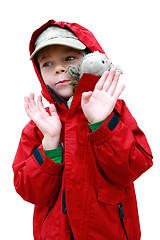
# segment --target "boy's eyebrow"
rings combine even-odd
[[[45,60],[49,58],[49,56],[44,56],[46,55],[43,56],[38,58],[38,60],[39,64],[42,60]]]

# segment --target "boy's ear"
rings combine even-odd
[[[68,67],[68,72],[70,75],[72,77],[79,80],[80,76],[80,70],[79,66],[76,66],[72,65]]]

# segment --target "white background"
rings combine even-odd
[[[112,62],[121,66],[124,72],[122,80],[126,84],[126,88],[122,96],[126,102],[132,114],[136,119],[141,129],[145,132],[154,156],[154,165],[149,171],[144,174],[135,182],[142,233],[142,240],[160,240],[160,189],[159,185],[160,181],[160,147],[159,143],[160,127],[159,119],[160,119],[159,109],[160,70],[159,66],[160,46],[160,24],[159,1],[154,0],[150,1],[136,0],[132,1],[128,0],[76,1],[53,1],[48,0],[44,1],[37,0],[29,1],[24,1],[16,0],[14,1],[3,1],[0,17],[0,72],[1,76],[0,99],[0,120],[1,118],[0,131],[1,135],[0,140],[1,155],[0,164],[0,238],[4,240],[12,239],[21,240],[32,240],[32,218],[33,206],[22,200],[20,196],[15,192],[13,185],[12,163],[17,149],[22,129],[29,120],[25,113],[23,106],[23,96],[33,91],[37,96],[40,92],[40,86],[29,58],[28,46],[31,35],[34,30],[50,19],[72,22],[77,22],[92,31]]]

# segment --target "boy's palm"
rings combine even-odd
[[[82,94],[81,105],[84,113],[86,117],[90,123],[95,123],[103,120],[110,115],[114,108],[117,100],[124,89],[125,85],[123,84],[118,87],[120,88],[117,88],[117,86],[120,75],[118,72],[117,74],[113,68],[110,72],[105,72],[102,76],[97,83],[93,92],[85,92]]]
[[[35,123],[41,131],[42,132],[44,136],[48,136],[51,138],[52,138],[60,134],[61,128],[61,122],[58,115],[55,107],[53,103],[49,107],[50,114],[46,111],[43,105],[41,96],[38,96],[37,103],[37,105],[34,99],[34,95],[32,92],[29,97],[25,97],[25,109],[27,114]]]

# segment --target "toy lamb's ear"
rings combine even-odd
[[[72,65],[68,67],[68,72],[70,75],[72,77],[79,80],[80,76],[80,71],[79,66],[76,66]]]
[[[123,74],[123,71],[120,66],[116,65],[115,68],[115,70],[121,74]]]
[[[115,68],[116,72],[120,72],[118,73],[123,74],[123,71],[119,65],[113,65],[111,62],[110,67],[110,71],[111,69],[111,68]]]

